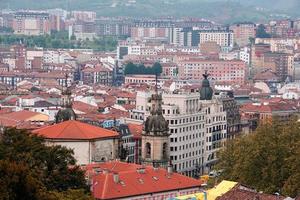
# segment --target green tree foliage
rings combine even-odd
[[[27,131],[14,129],[6,129],[0,138],[0,199],[7,199],[11,200],[24,199],[50,199],[54,195],[68,190],[76,193],[76,191],[81,189],[86,192],[88,191],[83,171],[76,165],[76,161],[73,156],[73,151],[60,146],[48,146],[44,145],[44,139],[35,135],[28,133]],[[49,191],[53,191],[50,196]],[[68,195],[64,193],[60,195]]]
[[[223,170],[221,178],[236,181],[253,187],[260,191],[271,193],[279,192],[280,193],[289,196],[294,197],[300,194],[300,124],[294,119],[287,123],[275,121],[272,123],[260,126],[254,134],[236,139],[235,141],[228,143],[225,149],[221,151],[219,157],[220,159],[217,168]]]
[[[266,32],[266,27],[262,24],[260,24],[257,28],[256,33],[256,37],[259,38],[269,38],[272,36]]]
[[[66,190],[68,191],[60,192],[50,192],[51,200],[58,200],[56,199],[63,200],[95,200],[91,196],[86,194],[84,190]]]
[[[157,62],[152,65],[154,66],[150,67],[146,67],[143,65],[136,65],[131,62],[129,62],[125,67],[124,73],[125,75],[132,74],[149,74],[156,75],[154,74],[160,75],[162,72],[162,68],[161,64]]]
[[[50,35],[35,36],[15,35],[11,34],[7,35],[0,35],[0,44],[5,45],[12,45],[21,43],[24,44],[28,47],[32,47],[55,48],[59,48],[72,49],[76,48],[83,49],[93,49],[99,51],[110,51],[115,50],[117,44],[117,40],[112,37],[95,38],[94,41],[87,40],[83,41],[75,41],[76,37],[73,35],[71,36],[70,40],[69,40],[67,31],[62,31],[58,32],[53,30]]]

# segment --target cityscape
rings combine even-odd
[[[274,3],[268,0],[231,1],[217,0],[155,0],[150,2],[143,0],[110,0],[24,1],[15,0],[4,2],[0,1],[0,94],[0,200],[189,200],[300,200],[300,16],[298,12],[300,5],[297,0],[279,0]]]

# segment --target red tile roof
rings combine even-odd
[[[80,101],[74,101],[72,107],[73,105],[73,109],[76,110],[86,113],[93,113],[97,112],[98,107],[96,106],[91,105]]]
[[[141,125],[129,123],[128,126],[130,132],[133,136],[135,138],[141,138],[141,136],[143,129],[143,125]]]
[[[121,164],[117,163],[117,167],[113,168],[107,167],[107,164],[104,163],[102,167],[99,163],[99,169],[112,169],[108,172],[103,172],[98,174],[93,177],[93,194],[96,199],[117,199],[125,197],[130,197],[144,195],[153,193],[157,193],[191,188],[201,188],[201,181],[176,173],[169,174],[166,170],[161,168],[155,169],[152,167],[148,166],[144,168],[144,172],[137,170],[143,166],[134,164],[124,163]],[[119,176],[119,182],[115,182],[113,177],[116,172]]]
[[[76,140],[90,140],[94,139],[118,137],[119,135],[117,132],[109,130],[99,127],[84,123],[78,121],[70,120],[71,121],[67,121],[49,126],[33,131],[33,133],[35,133],[48,139],[57,139]]]
[[[3,117],[19,121],[26,121],[33,117],[37,115],[43,115],[40,113],[24,110],[19,111],[5,114],[0,117]]]
[[[246,112],[250,112],[265,113],[269,113],[281,111],[284,112],[292,112],[290,111],[296,112],[297,110],[297,109],[294,105],[285,103],[269,103],[265,104],[263,103],[259,104],[247,103],[243,105],[242,105],[240,109],[241,111]]]

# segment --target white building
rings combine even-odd
[[[233,47],[234,43],[234,36],[232,31],[216,30],[204,30],[206,31],[201,31],[199,32],[200,38],[200,45],[207,42],[215,42],[222,47]]]
[[[178,93],[163,93],[162,96],[163,101],[162,108],[163,116],[169,124],[170,138],[170,159],[174,169],[178,172],[190,176],[196,176],[208,172],[216,161],[217,160],[216,153],[223,144],[226,139],[226,113],[223,109],[222,101],[216,99],[210,100],[200,100],[200,96],[198,92],[192,93],[184,92]],[[150,107],[149,98],[151,97],[151,93],[147,92],[138,92],[136,102],[136,109],[132,111],[131,116],[132,120],[142,122],[149,114]]]

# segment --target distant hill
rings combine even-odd
[[[298,15],[298,11],[300,8],[300,0],[8,0],[0,0],[0,8],[25,9],[37,9],[58,8],[62,8],[70,10],[92,10],[103,16],[125,16],[148,17],[170,16],[179,17],[189,16],[194,17],[201,17],[211,19],[218,22],[227,23],[241,21],[263,21],[268,19],[270,15],[275,13],[278,14]]]

